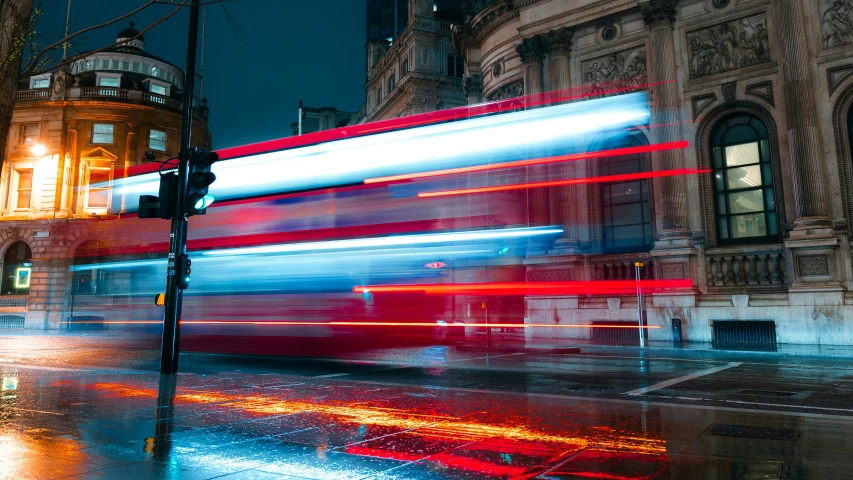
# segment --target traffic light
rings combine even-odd
[[[208,193],[210,185],[216,180],[216,176],[211,171],[211,165],[220,159],[215,152],[211,152],[197,148],[194,148],[191,152],[187,187],[188,191],[187,198],[187,216],[198,215],[205,215],[207,207],[214,201],[214,197]]]
[[[178,287],[183,290],[188,288],[189,286],[191,270],[191,261],[188,254],[184,253],[177,256],[175,264],[175,274],[177,277]]]
[[[140,196],[138,211],[139,218],[151,218],[172,219],[175,213],[178,189],[178,177],[176,172],[170,172],[160,176],[159,196],[146,195]]]

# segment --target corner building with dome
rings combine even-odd
[[[106,290],[122,283],[105,277],[103,272],[93,271],[71,275],[69,267],[77,261],[91,261],[109,253],[112,232],[109,227],[113,200],[112,189],[126,168],[142,163],[146,151],[151,150],[158,160],[176,157],[180,146],[184,72],[174,65],[145,51],[145,40],[131,24],[117,35],[117,46],[94,53],[58,71],[20,79],[0,180],[0,254],[2,277],[0,284],[0,328],[65,329],[70,318],[98,317],[87,313],[103,310]],[[211,148],[206,101],[195,102],[192,145]]]

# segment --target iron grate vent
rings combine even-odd
[[[593,393],[608,392],[613,390],[613,388],[604,386],[594,385],[581,385],[581,386],[569,389],[574,392],[588,392]]]
[[[781,429],[765,427],[744,426],[720,424],[714,424],[707,430],[706,434],[709,435],[756,439],[779,440],[784,440],[789,441],[798,440],[800,436],[800,432],[792,429]]]

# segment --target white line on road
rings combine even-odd
[[[624,395],[637,396],[645,394],[649,392],[661,389],[680,383],[700,377],[712,374],[724,370],[742,365],[742,362],[731,362],[729,364],[704,370],[691,374],[671,379],[649,386],[623,393]]]
[[[328,374],[316,376],[312,378],[330,378],[341,377],[356,374],[370,373],[370,374],[395,370],[402,369],[424,367],[422,368],[433,367],[446,367],[458,363],[475,360],[490,359],[520,355],[524,355],[524,352],[518,352],[514,353],[497,355],[489,355],[478,357],[467,358],[436,365],[428,364],[394,364],[386,368],[379,369],[366,372],[340,373]],[[374,364],[381,364],[379,361]]]

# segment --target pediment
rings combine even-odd
[[[110,152],[101,147],[97,147],[89,151],[85,152],[81,155],[81,159],[86,159],[109,160],[114,161],[118,159],[118,157]]]

